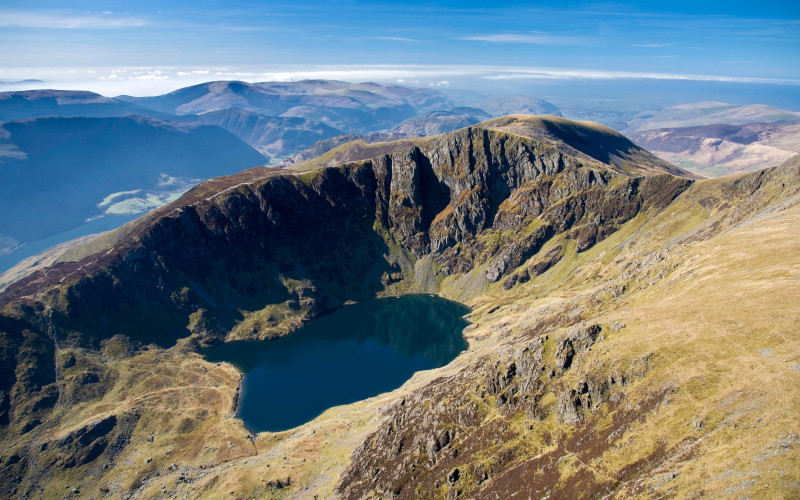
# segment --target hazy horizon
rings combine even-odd
[[[46,88],[94,91],[108,96],[161,94],[211,80],[276,81],[326,79],[478,91],[490,95],[525,93],[539,96],[660,99],[667,102],[717,100],[739,104],[761,103],[800,109],[800,7],[783,2],[706,2],[538,3],[534,6],[518,1],[490,7],[476,2],[308,2],[301,5],[265,2],[203,2],[188,8],[176,2],[117,2],[112,8],[100,9],[91,2],[55,2],[35,0],[22,6],[0,5],[0,81],[42,80],[41,84],[0,84],[1,91]]]

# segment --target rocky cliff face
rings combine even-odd
[[[270,484],[240,480],[241,495],[307,495],[308,487],[349,498],[372,496],[507,496],[518,492],[545,495],[560,487],[564,497],[593,497],[639,477],[679,448],[667,439],[662,451],[645,447],[602,474],[574,465],[606,459],[647,413],[667,401],[676,385],[653,383],[650,373],[659,368],[658,351],[627,347],[624,322],[609,318],[617,308],[635,308],[652,299],[640,297],[671,276],[670,289],[683,290],[675,272],[700,273],[679,266],[696,258],[680,249],[742,223],[798,187],[796,166],[715,186],[666,173],[663,163],[613,135],[606,144],[580,144],[582,138],[602,136],[602,130],[558,119],[540,131],[541,122],[517,117],[432,138],[374,146],[378,154],[333,167],[293,173],[263,167],[203,183],[178,200],[117,231],[63,254],[58,263],[30,274],[2,291],[0,436],[7,444],[3,451],[3,494],[28,495],[86,474],[106,478],[116,494],[129,496],[188,491],[200,496],[225,487],[221,474],[239,475],[290,446],[314,450],[309,460],[272,464]],[[284,336],[318,312],[350,300],[411,291],[438,292],[474,306],[471,349],[446,369],[416,382],[345,426],[323,419],[315,424],[324,438],[314,438],[310,428],[277,440],[248,437],[231,415],[237,381],[234,369],[204,363],[192,353],[199,345],[227,340]],[[336,445],[335,476],[309,467]],[[596,358],[610,349],[608,338],[619,344],[614,359]],[[126,457],[120,468],[104,469],[112,457]],[[673,241],[665,251],[651,241]],[[313,474],[329,474],[323,485]],[[552,139],[566,129],[566,141]]]
[[[134,224],[128,235],[101,257],[88,256],[77,264],[60,263],[47,271],[49,278],[40,288],[37,275],[11,285],[5,296],[50,290],[53,324],[75,336],[81,345],[91,345],[119,333],[166,346],[191,333],[216,337],[242,320],[240,310],[257,311],[279,302],[306,315],[346,301],[368,298],[383,288],[381,277],[399,272],[392,290],[431,281],[424,289],[437,292],[436,281],[454,273],[481,268],[485,285],[506,277],[557,234],[576,241],[578,252],[592,247],[642,210],[661,209],[689,185],[689,181],[667,175],[635,178],[615,173],[595,160],[567,155],[547,143],[476,127],[465,129],[420,146],[414,145],[371,159],[297,176],[263,170],[268,178],[243,179],[233,175],[211,192],[204,183],[155,216]],[[412,264],[424,258],[433,265],[420,277]],[[52,289],[54,274],[71,283]],[[137,313],[143,309],[160,320],[154,324]],[[191,315],[204,319],[192,326]],[[270,335],[287,333],[268,329]],[[201,325],[220,325],[213,330]]]

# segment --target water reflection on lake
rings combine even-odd
[[[238,415],[252,432],[285,430],[308,422],[330,407],[362,400],[398,388],[417,371],[444,366],[466,348],[467,344],[460,332],[469,324],[463,317],[470,311],[466,306],[431,295],[410,295],[401,297],[371,300],[339,308],[318,317],[287,337],[273,341],[244,341],[228,343],[206,349],[201,352],[209,362],[228,361],[245,372]]]

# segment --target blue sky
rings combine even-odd
[[[194,82],[216,79],[264,80],[314,77],[405,82],[438,86],[478,79],[485,83],[493,81],[568,80],[604,81],[634,79],[712,81],[800,86],[800,2],[673,1],[622,3],[542,2],[358,2],[354,1],[286,3],[282,2],[202,1],[60,2],[32,0],[24,2],[0,1],[0,80],[35,78],[56,82],[69,80],[106,82],[121,93],[146,94]]]

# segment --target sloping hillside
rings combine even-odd
[[[681,171],[650,156],[596,125],[513,116],[433,138],[373,146],[374,156],[300,173],[260,167],[200,184],[176,201],[119,230],[63,250],[49,266],[24,273],[0,295],[3,368],[0,426],[1,485],[4,496],[61,495],[67,487],[84,495],[208,497],[230,495],[279,498],[452,497],[645,498],[743,495],[791,499],[798,484],[800,345],[796,332],[800,286],[800,157],[780,167],[734,177],[699,181],[669,173]],[[416,291],[437,293],[470,305],[469,349],[444,368],[418,373],[397,391],[328,411],[310,423],[285,432],[251,435],[234,415],[241,374],[232,365],[207,363],[196,353],[198,346],[214,342],[285,335],[321,311],[345,301]]]

